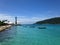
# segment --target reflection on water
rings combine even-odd
[[[0,32],[0,45],[60,45],[60,25],[24,25],[20,26],[14,26],[9,29],[2,32]],[[48,27],[45,29],[38,29],[38,27],[42,27],[40,26]]]

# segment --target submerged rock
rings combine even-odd
[[[38,27],[38,29],[46,29],[46,27]]]

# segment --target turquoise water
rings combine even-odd
[[[60,25],[51,25],[53,24],[49,25],[48,24],[46,25],[28,25],[16,26],[12,26],[11,28],[4,31],[0,32],[0,45],[60,45]],[[37,28],[42,26],[47,28],[45,29],[38,29],[40,28]]]

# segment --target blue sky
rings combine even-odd
[[[18,16],[18,21],[20,21],[22,23],[33,23],[37,21],[42,20],[49,18],[56,17],[60,17],[60,0],[0,0],[0,17],[3,19],[7,19],[5,17],[6,15],[8,19],[8,17],[13,18],[14,16]],[[1,17],[5,16],[4,17],[4,18]],[[9,18],[9,20],[10,20],[10,19]],[[11,20],[12,20],[12,19],[11,18]]]

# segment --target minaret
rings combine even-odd
[[[17,25],[17,17],[15,17],[15,25]]]

